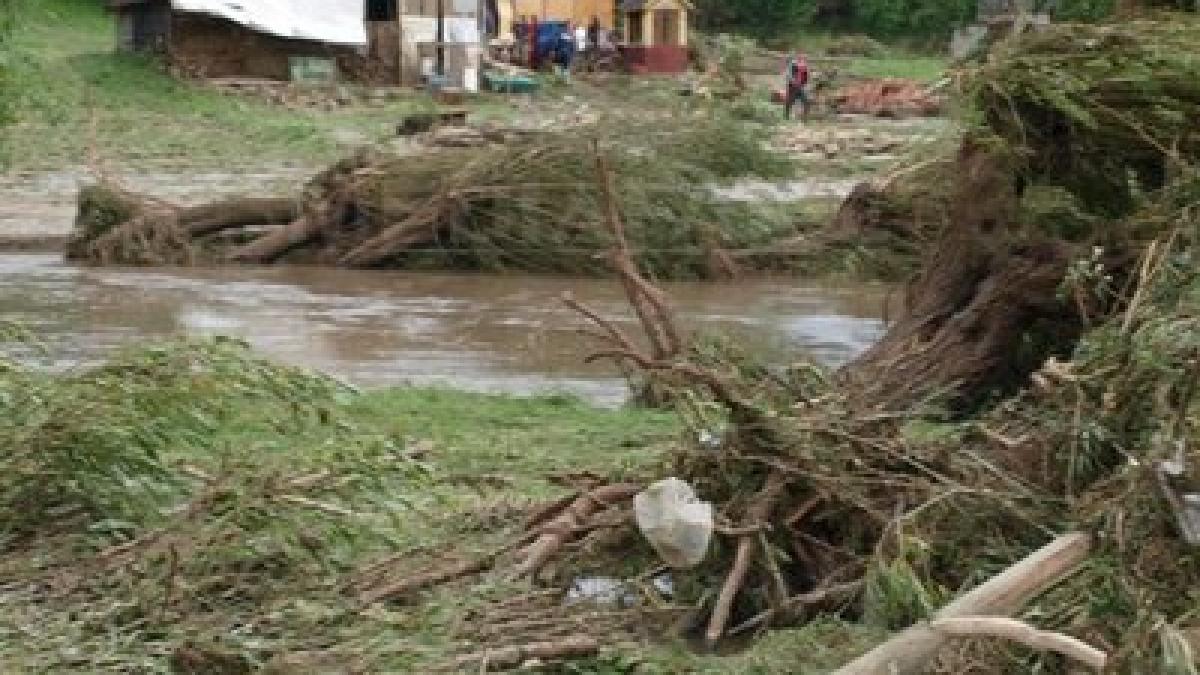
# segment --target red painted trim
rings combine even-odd
[[[626,46],[625,51],[625,57],[627,65],[632,72],[642,74],[672,74],[686,72],[689,62],[689,53],[687,47],[679,46]]]

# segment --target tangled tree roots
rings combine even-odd
[[[245,228],[278,226],[295,218],[299,207],[294,200],[271,198],[239,198],[193,207],[182,207],[132,194],[118,187],[102,183],[81,190],[74,236],[68,242],[66,254],[69,259],[84,260],[100,264],[189,264],[206,257],[203,243],[228,230]]]

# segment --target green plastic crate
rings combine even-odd
[[[289,57],[290,78],[293,82],[312,83],[328,83],[337,81],[338,77],[337,65],[334,59],[321,57]]]

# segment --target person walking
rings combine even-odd
[[[785,119],[791,119],[793,108],[798,101],[801,105],[801,119],[806,120],[809,108],[809,100],[807,90],[810,74],[809,66],[805,54],[799,53],[787,60],[786,74]]]

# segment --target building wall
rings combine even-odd
[[[185,74],[193,77],[290,80],[289,57],[323,57],[336,59],[341,73],[353,78],[361,76],[366,61],[354,47],[331,45],[312,41],[287,39],[256,32],[233,22],[197,14],[174,12],[171,21],[170,43],[168,53],[172,64]]]
[[[563,20],[586,26],[590,24],[594,16],[599,18],[602,27],[610,30],[614,28],[617,11],[616,0],[499,0],[501,5],[509,4],[512,9],[506,10],[501,6],[501,16],[510,16],[512,22],[522,17],[534,16],[541,20]],[[502,37],[512,36],[511,22],[506,26],[503,21],[499,32]]]

